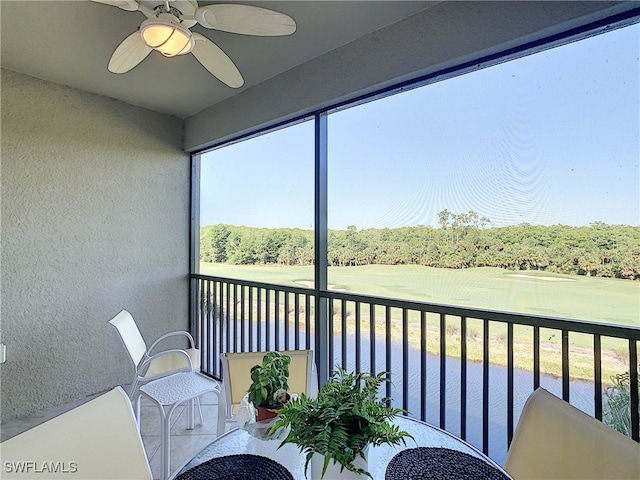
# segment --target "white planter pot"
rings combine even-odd
[[[326,471],[324,477],[322,477],[322,471],[324,463],[324,456],[316,453],[311,460],[311,480],[320,480],[321,478],[324,480],[363,480],[369,478],[365,475],[359,475],[345,468],[341,473],[342,466],[338,463],[334,463],[333,460],[330,460]],[[354,465],[358,468],[368,470],[367,454],[368,448],[365,452],[365,458],[357,457],[354,462]]]

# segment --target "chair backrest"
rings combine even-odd
[[[6,480],[31,478],[44,479],[80,478],[85,479],[149,479],[153,478],[131,404],[129,399],[120,386],[112,390],[0,444],[0,460],[3,466],[2,478]],[[39,471],[32,470],[21,470],[16,465],[32,462]],[[45,465],[54,465],[50,470],[42,470]]]
[[[527,400],[517,426],[507,457],[504,468],[514,479],[597,479],[640,478],[640,445],[543,389],[539,387]]]
[[[254,366],[261,363],[266,352],[241,352],[236,353],[220,353],[223,370],[223,384],[229,407],[239,404],[251,385],[250,369]],[[304,393],[308,395],[313,395],[317,393],[317,381],[312,350],[289,350],[280,352],[289,356],[291,360],[289,367],[289,393]]]
[[[137,367],[145,355],[147,349],[146,344],[131,314],[127,310],[122,310],[121,312],[108,322],[116,328],[135,366]]]

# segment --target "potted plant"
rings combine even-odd
[[[369,445],[373,445],[405,443],[405,437],[413,437],[389,421],[396,415],[405,411],[401,409],[388,407],[385,398],[379,398],[378,393],[379,388],[384,382],[388,381],[384,372],[374,376],[364,373],[353,374],[339,368],[322,387],[315,398],[310,398],[302,393],[298,398],[290,400],[280,411],[271,431],[275,432],[279,428],[289,429],[288,434],[281,444],[293,443],[299,446],[302,453],[306,453],[305,474],[311,461],[313,478],[324,478],[331,460],[333,469],[338,468],[341,475],[345,469],[357,477],[361,475],[371,476],[366,469],[366,450]]]
[[[281,408],[288,398],[288,384],[290,357],[279,352],[272,351],[265,354],[261,363],[252,367],[250,372],[252,383],[248,390],[248,400],[253,404],[257,411],[256,421],[260,421],[273,417],[277,414],[271,410]]]

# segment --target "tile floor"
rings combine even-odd
[[[171,439],[171,468],[173,473],[180,468],[216,438],[216,433],[218,402],[217,395],[211,393],[201,397],[201,404],[204,420],[204,425],[198,425],[192,430],[187,430],[187,415],[185,406],[179,406],[172,415]],[[160,479],[160,416],[157,407],[144,398],[141,404],[141,422],[140,431],[154,479]],[[88,401],[93,397],[88,398],[40,411],[26,417],[11,420],[0,425],[0,436],[3,441],[46,421]],[[226,430],[232,429],[233,425],[229,423]]]

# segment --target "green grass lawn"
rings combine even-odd
[[[482,268],[458,270],[433,268],[413,265],[370,265],[357,267],[330,267],[328,273],[329,288],[350,292],[452,305],[634,326],[640,326],[640,282],[539,272],[511,271],[495,268]],[[292,286],[311,286],[313,281],[313,267],[261,266],[257,265],[243,266],[201,263],[201,273]],[[589,354],[593,347],[591,336],[572,334],[570,338],[572,374],[579,378],[592,378],[592,361]],[[560,332],[541,329],[543,371],[553,374],[560,374]],[[626,341],[603,338],[603,378],[624,369]],[[516,364],[528,369],[532,355],[530,327],[515,327],[514,332],[516,347]],[[490,331],[497,348],[492,347],[492,362],[502,364],[506,363],[506,350],[500,347],[506,337],[506,326],[493,323]],[[482,345],[478,338],[483,330],[480,322],[470,320],[468,328],[472,337],[469,341],[469,359],[476,360],[481,358]],[[447,354],[459,356],[459,348],[455,343],[457,321],[450,321],[447,334],[453,338]],[[428,315],[429,327],[437,331],[439,319],[437,315]],[[434,341],[429,350],[437,354],[439,347],[436,336],[432,336]],[[419,336],[414,332],[411,343],[417,348]],[[409,322],[418,323],[418,315],[410,315]],[[395,336],[400,335],[400,330],[395,326]]]
[[[370,265],[355,267],[329,267],[328,279],[331,288],[350,292],[452,305],[473,307],[635,326],[640,326],[640,282],[539,272],[509,271],[496,268],[484,268],[453,270],[410,265],[389,266],[385,265]],[[313,285],[313,267],[260,266],[256,265],[243,266],[201,263],[201,273],[293,286]]]

